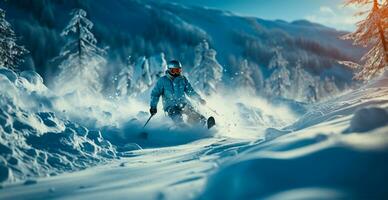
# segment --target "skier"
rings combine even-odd
[[[183,115],[187,115],[187,122],[190,124],[194,124],[199,123],[204,125],[207,123],[208,128],[211,128],[215,124],[213,116],[207,119],[202,115],[196,111],[192,105],[187,101],[186,95],[192,99],[199,101],[202,105],[206,105],[206,101],[193,89],[191,85],[188,81],[185,76],[181,75],[182,71],[182,66],[180,62],[176,60],[173,60],[168,62],[166,71],[164,76],[161,77],[157,82],[151,93],[150,110],[150,115],[155,115],[157,112],[157,105],[159,101],[160,96],[162,96],[163,106],[164,110],[173,121],[178,125],[184,125]]]

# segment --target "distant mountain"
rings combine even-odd
[[[314,75],[334,77],[337,84],[342,85],[351,81],[351,71],[338,64],[335,60],[357,60],[364,50],[353,47],[350,42],[337,39],[344,33],[321,25],[302,20],[289,23],[281,20],[272,21],[249,17],[241,17],[229,12],[205,8],[185,6],[173,3],[162,3],[157,1],[123,0],[14,0],[10,1],[0,1],[0,7],[6,10],[8,19],[14,27],[17,34],[21,36],[21,42],[32,52],[25,67],[31,66],[47,80],[58,68],[50,60],[57,55],[64,42],[59,34],[70,18],[69,13],[73,8],[83,8],[88,12],[88,16],[94,24],[93,31],[101,47],[109,47],[109,67],[119,68],[126,62],[126,58],[130,55],[135,59],[141,56],[149,56],[164,52],[167,59],[175,58],[181,60],[188,69],[193,65],[194,47],[203,40],[209,41],[211,47],[217,51],[217,59],[224,68],[226,77],[232,77],[240,68],[238,60],[246,59],[255,66],[259,66],[259,70],[267,77],[270,72],[268,66],[271,59],[274,55],[274,49],[281,49],[283,55],[291,67],[300,62],[304,69]]]

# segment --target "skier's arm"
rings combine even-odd
[[[159,80],[155,85],[152,91],[151,92],[151,96],[150,107],[153,108],[157,108],[157,105],[159,101],[159,99],[163,92],[163,88],[161,80]]]
[[[189,82],[186,78],[185,76],[186,85],[185,83],[185,92],[189,97],[199,101],[202,101],[203,100],[199,94],[195,91]]]

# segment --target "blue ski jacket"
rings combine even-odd
[[[151,108],[156,108],[159,101],[160,96],[162,96],[163,107],[166,112],[170,107],[179,107],[183,108],[188,102],[186,95],[196,100],[200,100],[201,98],[199,94],[193,89],[191,85],[188,81],[186,77],[182,76],[175,77],[171,76],[168,72],[165,73],[167,74],[159,79],[151,92],[151,100],[150,104]]]

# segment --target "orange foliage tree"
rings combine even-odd
[[[342,39],[353,40],[355,45],[360,45],[364,47],[369,47],[370,49],[361,59],[363,66],[349,61],[341,61],[340,63],[359,70],[354,78],[360,80],[369,80],[375,75],[383,71],[388,65],[388,4],[387,0],[380,1],[376,0],[345,0],[345,5],[371,6],[371,9],[367,11],[357,13],[356,16],[366,15],[366,18],[357,23],[357,29],[353,32],[342,36]]]

